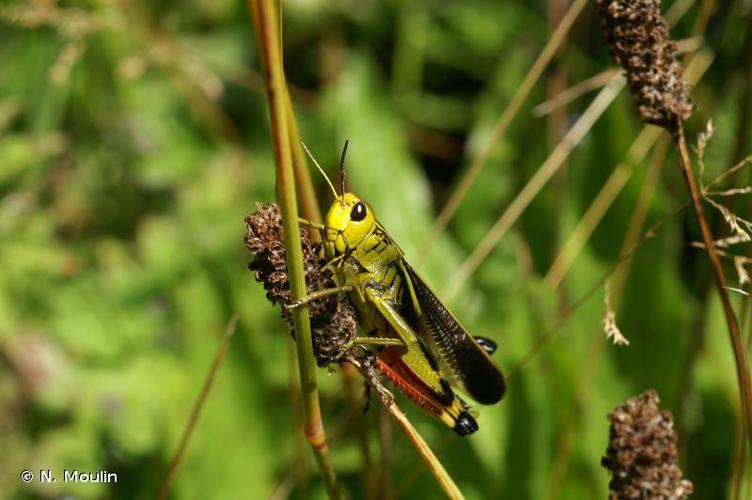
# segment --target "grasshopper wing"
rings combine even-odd
[[[450,375],[450,381],[478,403],[489,405],[499,402],[505,393],[506,385],[503,375],[490,356],[465,330],[414,270],[403,260],[405,273],[411,293],[414,297],[412,312],[418,336],[432,354],[438,359],[440,364]]]

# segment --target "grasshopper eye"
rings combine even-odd
[[[366,207],[363,203],[359,201],[353,207],[351,211],[350,218],[353,221],[357,222],[363,220],[366,216],[367,212]]]

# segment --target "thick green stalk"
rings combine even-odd
[[[313,185],[308,164],[301,143],[301,139],[295,118],[289,93],[286,88],[285,96],[287,117],[290,137],[290,145],[292,154],[293,166],[298,196],[300,202],[302,215],[310,221],[319,223],[322,221],[321,212]],[[320,241],[320,235],[318,231],[311,231],[310,235],[313,241]]]
[[[259,48],[265,66],[266,86],[276,166],[277,198],[281,211],[288,273],[293,301],[303,297],[307,294],[299,227],[297,203],[290,139],[288,94],[282,65],[276,5],[272,0],[247,0],[255,24]],[[293,316],[296,338],[299,371],[304,400],[305,434],[312,447],[330,498],[342,498],[330,459],[322,420],[315,372],[316,368],[312,344],[308,307],[296,308]]]

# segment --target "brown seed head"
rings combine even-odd
[[[272,304],[286,304],[292,301],[291,292],[288,278],[280,211],[278,205],[274,204],[267,205],[257,204],[257,211],[252,213],[245,218],[246,227],[245,242],[247,247],[255,256],[249,267],[257,281],[263,284],[267,297]],[[337,296],[331,296],[312,301],[308,304],[309,310],[314,354],[319,366],[325,366],[340,359],[346,344],[357,335],[357,322],[355,310],[349,302]],[[301,228],[301,236],[306,284],[308,292],[336,287],[332,273],[329,269],[322,270],[326,262],[321,255],[319,246],[312,243],[306,231]],[[288,324],[291,335],[295,336],[291,311],[283,307],[282,316]]]
[[[668,24],[660,12],[660,0],[597,0],[598,10],[604,21],[604,33],[615,63],[624,69],[628,85],[638,107],[639,112],[643,121],[670,129],[676,126],[677,120],[686,121],[692,113],[693,105],[689,95],[690,91],[688,83],[682,78],[682,67],[674,57],[676,45],[670,38]]]
[[[682,478],[682,472],[677,463],[677,436],[673,426],[673,417],[669,411],[660,412],[658,406],[660,401],[656,392],[651,389],[638,396],[629,398],[625,404],[614,409],[608,416],[611,422],[610,431],[610,442],[601,464],[612,472],[612,478],[609,484],[610,499],[639,499],[646,498],[682,500],[692,493],[693,487],[691,482]]]

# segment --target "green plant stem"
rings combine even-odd
[[[323,220],[306,155],[302,147],[301,138],[295,116],[288,85],[285,82],[284,91],[285,108],[295,181],[300,210],[303,216],[310,221],[319,223]],[[355,425],[364,458],[364,473],[371,476],[370,457],[370,452],[367,445],[367,438],[362,416],[359,412],[354,418],[360,418],[360,423]],[[356,370],[343,368],[341,374],[346,387],[355,385],[357,380]],[[360,401],[358,395],[353,391],[346,391],[351,407],[358,407]],[[312,241],[316,242],[321,240],[321,233],[317,230],[311,229],[309,235]],[[282,29],[281,17],[279,19],[278,25],[280,34]],[[280,52],[283,46],[280,41]],[[280,17],[280,9],[276,12]]]
[[[303,217],[312,222],[319,223],[323,220],[310,172],[307,157],[302,147],[301,138],[295,117],[289,90],[286,84],[285,92],[286,109],[294,174],[300,207]],[[371,453],[369,448],[363,414],[358,409],[361,403],[361,394],[350,389],[358,384],[359,380],[356,370],[345,364],[340,370],[349,406],[354,409],[352,413],[354,424],[354,430],[363,456],[363,471],[367,486],[376,482],[371,465]],[[321,240],[321,233],[314,228],[310,228],[309,235],[312,241],[317,242]],[[368,486],[369,492],[372,487]]]
[[[317,199],[306,157],[301,145],[301,139],[296,121],[294,115],[291,99],[286,87],[285,89],[285,97],[286,111],[290,137],[290,144],[292,155],[293,167],[298,196],[301,207],[301,213],[307,220],[318,223],[322,222],[321,211]],[[321,237],[319,231],[311,229],[310,236],[313,241],[320,241]]]
[[[303,216],[308,220],[317,223],[322,221],[321,211],[317,199],[306,155],[302,147],[301,139],[295,119],[289,92],[286,92],[287,116],[292,154],[293,167],[298,196]],[[359,410],[361,400],[361,396],[358,392],[350,389],[358,384],[357,372],[348,365],[343,365],[340,370],[349,406],[354,410],[352,414],[355,434],[362,453],[363,461],[363,472],[368,491],[374,490],[371,485],[375,483],[375,478],[371,464],[371,455],[363,415]],[[313,242],[321,241],[321,232],[310,227],[309,236]]]
[[[701,195],[696,185],[692,171],[682,121],[678,118],[671,131],[678,153],[681,170],[691,198],[693,208],[706,250],[710,261],[714,279],[720,298],[729,333],[735,360],[743,418],[746,424],[746,434],[752,446],[752,414],[749,410],[752,406],[752,394],[750,390],[750,379],[738,322],[727,292],[725,274],[714,243],[714,239],[708,222],[704,214]]]
[[[295,184],[290,143],[288,94],[282,65],[276,4],[271,0],[248,0],[248,6],[253,16],[260,51],[265,67],[266,85],[276,167],[277,197],[281,212],[288,273],[293,301],[304,297],[307,292],[303,263]],[[308,308],[304,306],[295,309],[293,316],[300,378],[304,401],[305,434],[312,448],[330,498],[343,498],[330,458],[321,413],[315,369]]]
[[[302,404],[303,398],[299,379],[297,373],[297,350],[294,339],[288,335],[287,346],[288,380],[290,404],[292,416],[293,446],[293,460],[292,458],[294,483],[297,489],[297,493],[304,497],[308,496],[308,476],[309,468],[307,458],[307,448],[304,435],[297,433],[298,429],[304,428],[304,418]]]

